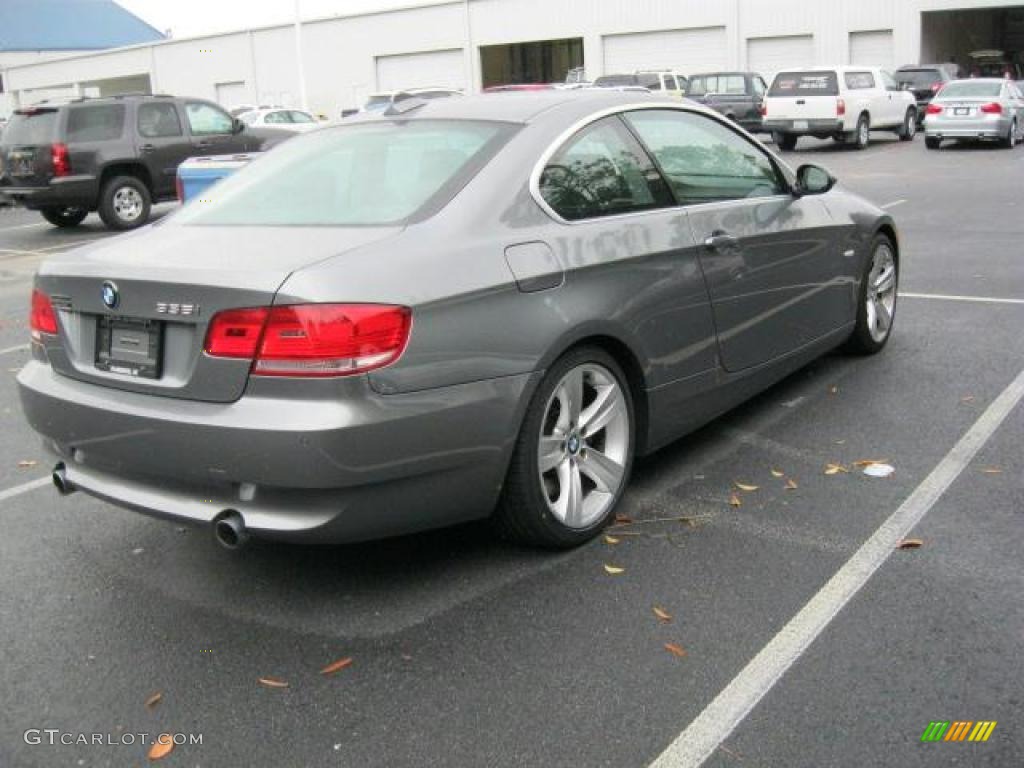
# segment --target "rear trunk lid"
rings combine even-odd
[[[52,147],[57,138],[58,109],[50,107],[35,107],[15,111],[3,132],[0,144],[0,189],[7,187],[38,187],[46,185],[53,176]]]
[[[839,94],[837,75],[834,71],[825,70],[817,71],[781,72],[775,78],[765,101],[767,111],[766,118],[770,120],[816,120],[836,118]]]
[[[169,221],[44,261],[37,278],[37,288],[50,296],[58,316],[59,336],[45,347],[53,368],[61,375],[113,388],[177,398],[230,403],[242,395],[249,377],[250,361],[210,357],[202,351],[210,318],[223,309],[270,306],[280,285],[295,271],[397,233],[401,228],[251,227],[177,225]]]

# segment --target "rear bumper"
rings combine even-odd
[[[840,133],[845,130],[842,120],[836,119],[793,120],[785,119],[773,119],[767,118],[762,121],[763,130],[767,132],[778,132],[791,135],[806,135],[826,137]]]
[[[1011,118],[1006,116],[997,116],[990,118],[951,118],[940,115],[928,115],[924,123],[926,136],[934,138],[955,138],[1000,139],[1005,138],[1010,130]]]
[[[363,378],[347,382],[344,398],[308,400],[274,400],[249,394],[230,404],[203,403],[112,390],[55,374],[48,364],[33,360],[20,371],[18,382],[24,413],[56,460],[64,462],[68,480],[79,489],[120,506],[158,516],[197,523],[209,523],[225,509],[237,510],[254,535],[299,541],[336,542],[379,538],[487,516],[495,504],[518,430],[522,405],[535,373],[408,394],[376,395]]]
[[[77,175],[52,179],[45,186],[25,187],[15,185],[11,180],[5,179],[0,184],[0,198],[12,204],[21,205],[32,210],[52,206],[79,207],[92,210],[96,208],[98,195],[98,187],[96,177],[91,175]]]

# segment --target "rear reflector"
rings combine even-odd
[[[1003,108],[1001,104],[993,102],[981,106],[979,111],[985,114],[1003,114]]]
[[[204,350],[211,356],[253,359],[252,375],[303,377],[334,377],[361,373],[388,365],[400,357],[408,341],[411,328],[411,312],[407,307],[369,304],[308,304],[222,311],[212,318]]]
[[[926,114],[941,114],[943,111],[943,107],[930,102],[926,108]]]
[[[49,296],[34,288],[31,299],[30,322],[31,336],[38,341],[42,334],[56,335],[58,331],[56,315]]]
[[[844,116],[846,113],[846,107],[845,100],[841,98],[837,98],[836,112],[837,116]]]
[[[70,160],[67,146],[62,143],[55,143],[51,145],[51,159],[54,176],[60,177],[70,175],[71,171]]]

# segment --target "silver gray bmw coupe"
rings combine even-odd
[[[54,482],[64,494],[79,490],[132,510],[211,526],[222,545],[237,548],[251,535],[298,541],[342,542],[394,535],[489,516],[506,536],[545,547],[570,547],[591,539],[612,517],[636,458],[666,445],[840,344],[862,354],[882,350],[893,328],[900,250],[894,223],[884,211],[841,189],[824,169],[806,165],[794,172],[742,129],[703,107],[634,93],[549,91],[424,102],[414,100],[288,141],[158,224],[49,259],[40,267],[31,301],[32,359],[17,377],[25,414],[55,457]]]

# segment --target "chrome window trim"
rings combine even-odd
[[[534,200],[546,215],[559,224],[572,226],[637,217],[669,212],[679,212],[713,206],[774,200],[782,198],[792,198],[792,194],[785,194],[754,198],[741,198],[684,205],[674,205],[631,212],[573,220],[564,219],[544,199],[540,191],[540,179],[551,158],[576,134],[598,121],[610,116],[641,110],[671,110],[702,115],[714,120],[753,144],[777,166],[785,167],[795,178],[795,172],[779,158],[770,152],[756,139],[751,139],[736,131],[736,127],[713,111],[688,105],[669,102],[639,102],[606,108],[592,113],[577,121],[556,137],[540,156],[531,173],[529,184],[529,191]],[[787,181],[783,173],[783,182]]]

